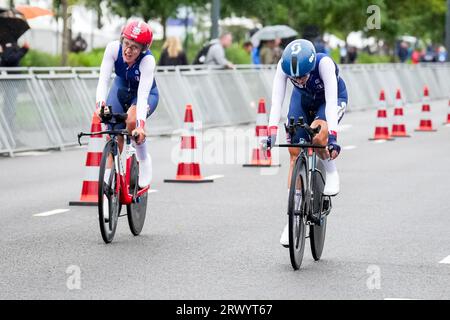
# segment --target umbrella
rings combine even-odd
[[[28,24],[23,15],[13,10],[5,11],[0,13],[0,44],[16,42],[18,38],[30,28]]]
[[[278,38],[281,39],[287,38],[294,37],[299,33],[287,25],[275,25],[273,26],[267,26],[263,28],[258,31],[251,37],[251,41],[254,46],[259,46],[260,41],[265,40],[274,40]]]
[[[40,7],[25,5],[18,5],[17,7],[16,5],[16,10],[23,14],[27,20],[42,16],[53,16],[53,12],[47,9],[42,8]]]

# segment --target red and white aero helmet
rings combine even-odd
[[[153,33],[151,29],[147,23],[140,21],[130,21],[124,28],[122,32],[122,37],[127,39],[132,40],[141,44],[148,47],[151,45],[153,38]]]

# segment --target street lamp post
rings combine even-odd
[[[446,14],[445,33],[445,45],[447,52],[447,61],[450,61],[450,53],[449,55],[450,49],[450,0],[447,0],[447,10]]]
[[[219,28],[220,10],[221,4],[220,0],[212,0],[211,17],[212,22],[211,33],[211,38],[213,39],[218,38],[219,34]]]

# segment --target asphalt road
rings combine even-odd
[[[0,158],[0,218],[0,299],[393,299],[450,299],[450,264],[439,263],[450,255],[450,147],[450,128],[442,125],[448,113],[447,101],[433,101],[432,106],[432,120],[437,132],[430,133],[414,132],[421,116],[419,104],[407,105],[405,121],[411,137],[378,144],[367,139],[374,134],[375,110],[345,114],[339,139],[344,149],[338,161],[342,191],[334,200],[332,213],[329,218],[324,254],[319,262],[314,262],[311,256],[308,239],[302,269],[294,272],[290,264],[288,250],[280,246],[279,238],[287,217],[287,151],[283,149],[278,158],[283,166],[269,171],[242,167],[243,158],[228,156],[237,140],[233,134],[236,130],[252,132],[253,126],[208,130],[203,150],[208,154],[201,168],[203,176],[224,175],[213,183],[193,185],[163,183],[163,179],[175,177],[176,163],[170,156],[178,150],[179,138],[161,137],[151,139],[154,174],[153,188],[159,191],[149,195],[148,215],[142,234],[136,238],[131,235],[125,218],[121,218],[113,244],[105,245],[101,239],[95,207],[69,207],[68,202],[79,198],[84,167],[86,148],[73,148],[62,151],[28,153],[14,158]],[[70,209],[66,212],[42,217],[33,215],[57,209]]]

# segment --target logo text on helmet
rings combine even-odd
[[[291,51],[292,49],[292,54],[297,54],[302,50],[301,45],[300,43],[295,43],[297,44],[293,44],[292,48]]]
[[[312,53],[309,59],[309,62],[312,63],[314,59],[315,55],[314,57],[314,53]]]
[[[141,28],[138,26],[137,26],[133,28],[132,33],[136,35],[139,35],[141,32]]]

